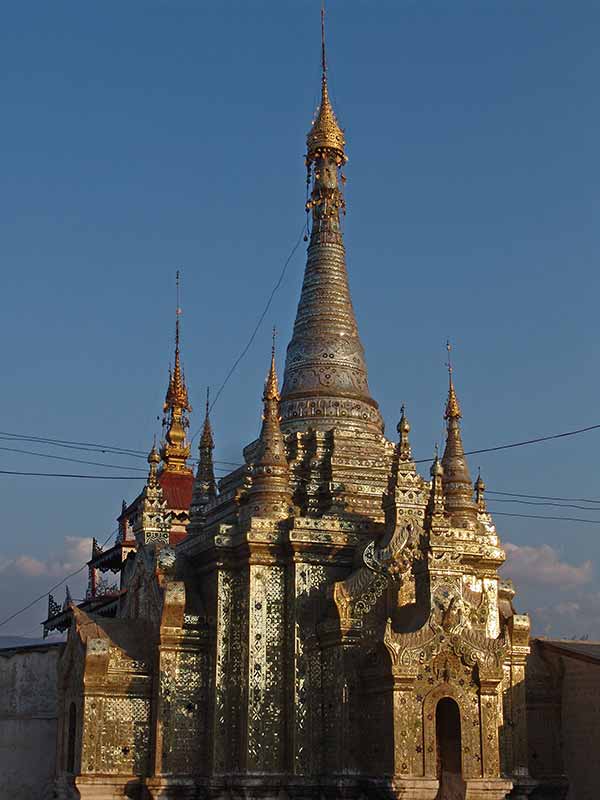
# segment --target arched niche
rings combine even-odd
[[[423,707],[424,756],[425,777],[437,778],[438,766],[437,762],[438,748],[436,724],[438,703],[445,698],[454,701],[458,709],[460,724],[460,733],[461,769],[464,780],[481,777],[482,773],[479,702],[478,697],[472,694],[468,694],[452,684],[444,683],[432,689],[424,698]]]

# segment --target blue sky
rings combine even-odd
[[[1,31],[0,225],[3,364],[2,431],[148,449],[160,415],[173,339],[175,269],[182,269],[183,356],[198,428],[206,385],[218,386],[248,337],[304,221],[304,142],[319,92],[319,2],[134,2],[12,4],[3,7]],[[446,382],[444,341],[452,338],[466,447],[474,449],[599,423],[598,277],[598,141],[599,6],[592,2],[378,2],[329,0],[328,43],[332,96],[348,142],[346,242],[352,292],[369,366],[371,387],[393,436],[402,401],[407,404],[415,456],[428,458],[441,435]],[[133,498],[141,483],[0,476],[4,524],[0,552],[0,609],[8,615],[81,563],[90,536],[103,540],[113,528],[122,497]],[[532,610],[536,632],[600,637],[599,526],[497,516],[497,526],[509,549],[521,610]],[[598,432],[578,437],[475,457],[491,490],[598,499]],[[300,246],[253,346],[213,410],[218,460],[239,461],[242,446],[256,436],[272,324],[280,329],[280,359],[289,338],[303,272],[305,249]],[[122,473],[0,450],[0,470]],[[490,502],[495,511],[598,518],[594,511]],[[1,629],[4,634],[35,635],[46,605],[42,602]],[[0,445],[84,458],[89,454],[0,441]],[[144,467],[137,459],[91,457],[109,463]]]

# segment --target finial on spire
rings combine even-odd
[[[448,397],[444,416],[446,420],[455,419],[460,419],[462,415],[460,407],[453,384],[453,369],[451,357],[452,346],[449,340],[446,343],[446,347],[448,355],[447,368],[448,368],[449,384]]]
[[[180,306],[180,272],[178,269],[176,272],[176,349],[179,350],[179,318],[182,314],[182,310]]]
[[[405,462],[410,461],[412,454],[409,439],[409,434],[411,429],[405,413],[405,405],[402,403],[401,410],[401,417],[397,426],[397,430],[399,434],[399,441],[398,450],[399,460]]]
[[[271,362],[269,372],[266,381],[263,396],[263,401],[275,400],[279,401],[280,397],[279,392],[278,379],[276,369],[275,344],[276,338],[276,328],[273,326],[272,339]]]
[[[156,471],[156,467],[160,462],[160,456],[157,450],[156,445],[156,436],[154,436],[153,445],[151,450],[148,455],[147,460],[150,465],[150,472],[151,474]]]
[[[326,56],[325,33],[325,0],[323,0],[321,10],[321,33],[322,55],[322,76],[325,80],[327,71]]]
[[[481,469],[482,468],[478,467],[478,474],[477,479],[474,486],[475,490],[476,500],[477,505],[480,512],[486,512],[487,510],[485,498],[485,493],[486,485],[481,476]]]
[[[188,413],[192,411],[184,375],[181,365],[180,348],[180,318],[182,314],[180,303],[180,271],[176,270],[176,313],[174,366],[169,375],[169,383],[163,407],[165,415],[163,425],[167,425],[165,440],[161,448],[161,455],[164,462],[164,469],[171,472],[183,472],[191,474],[191,470],[185,463],[191,451],[186,440],[185,430],[189,426]]]
[[[325,5],[323,1],[321,9],[321,61],[322,75],[321,100],[319,109],[307,137],[307,160],[310,164],[316,157],[318,152],[332,151],[341,167],[347,160],[344,150],[345,143],[344,134],[336,119],[328,94],[325,34]]]
[[[440,462],[439,457],[439,451],[437,441],[434,448],[434,459],[432,465],[430,469],[430,474],[432,477],[437,476],[443,476],[443,468]]]
[[[202,459],[202,453],[203,449],[208,447],[211,451],[214,447],[214,442],[210,420],[210,387],[207,386],[206,400],[205,417],[200,441],[201,461]]]

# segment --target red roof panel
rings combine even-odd
[[[175,510],[189,510],[191,503],[194,478],[193,474],[178,473],[162,471],[159,476],[159,482],[163,490],[165,499],[167,503],[167,508]]]

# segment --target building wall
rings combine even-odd
[[[55,767],[57,724],[57,662],[63,645],[52,644],[43,646],[0,651],[0,798],[15,800],[50,799]]]
[[[600,796],[600,758],[597,744],[600,739],[600,643],[574,642],[555,640],[531,640],[531,653],[527,667],[527,707],[530,774],[539,784],[531,796],[532,800],[597,800]]]
[[[598,800],[600,796],[600,753],[598,749],[598,743],[600,739],[600,663],[591,663],[568,657],[563,658],[564,670],[562,699],[562,723],[564,763],[570,786],[567,800]]]

